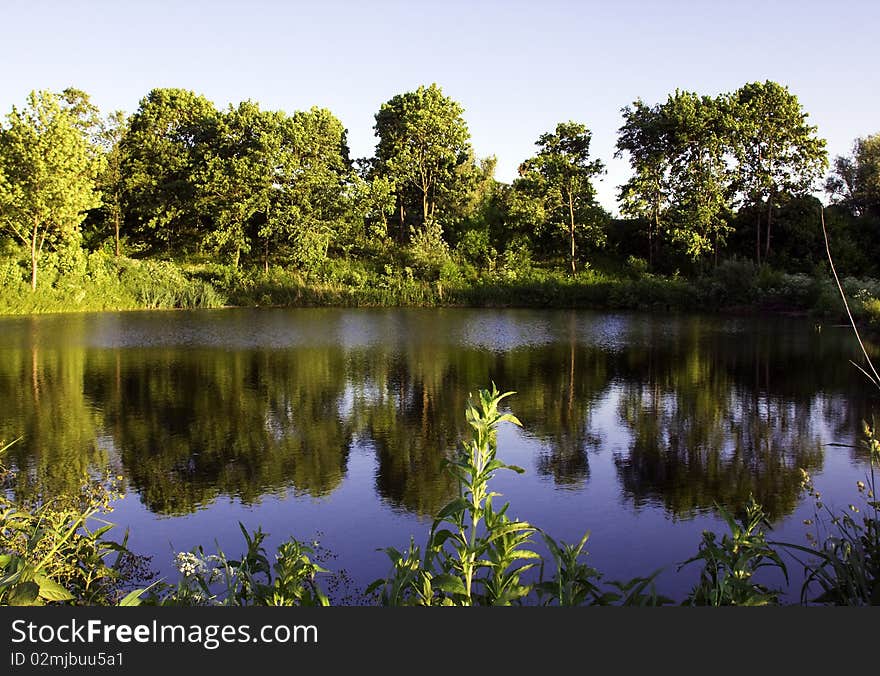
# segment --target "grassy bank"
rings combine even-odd
[[[225,306],[349,307],[414,306],[583,308],[600,310],[760,312],[807,314],[828,321],[840,321],[846,316],[832,277],[819,271],[816,275],[786,273],[740,261],[727,261],[696,278],[653,275],[636,266],[608,271],[587,268],[573,275],[557,268],[530,266],[484,270],[450,261],[432,270],[402,264],[407,261],[334,260],[307,274],[291,267],[240,268],[212,263],[157,261],[114,257],[101,251],[88,254],[76,250],[68,255],[54,252],[43,257],[36,291],[31,289],[26,261],[13,255],[0,260],[0,314],[15,315],[56,312],[178,308],[213,308]],[[880,280],[847,278],[842,282],[857,320],[880,326]]]
[[[170,308],[220,307],[226,303],[225,298],[210,284],[189,275],[177,264],[160,261],[143,261],[127,258],[116,259],[102,252],[87,254],[74,250],[68,255],[54,253],[44,255],[37,279],[37,289],[32,289],[25,260],[12,257],[0,260],[0,314],[21,315],[43,313]]]

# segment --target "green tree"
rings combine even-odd
[[[599,160],[590,160],[591,132],[582,124],[570,121],[557,124],[555,132],[542,134],[536,143],[539,148],[538,154],[522,163],[515,186],[526,193],[539,198],[544,204],[545,216],[553,226],[567,233],[571,273],[576,272],[576,234],[580,232],[592,244],[601,245],[604,241],[603,225],[608,216],[596,201],[592,180],[604,172],[604,164]]]
[[[119,257],[121,253],[121,231],[124,212],[123,194],[124,186],[122,143],[128,128],[127,116],[121,111],[113,111],[102,124],[99,141],[104,150],[105,161],[103,165],[103,170],[98,177],[97,184],[102,193],[104,218],[113,226],[115,257]]]
[[[846,207],[853,215],[862,216],[872,213],[880,215],[880,133],[855,140],[851,156],[837,156],[833,162],[832,173],[826,180],[825,189],[833,201]]]
[[[469,142],[469,132],[462,116],[463,110],[459,104],[443,94],[439,86],[433,84],[428,87],[421,86],[415,91],[397,95],[382,105],[376,116],[374,130],[379,140],[376,148],[375,169],[378,174],[390,178],[394,185],[401,235],[406,235],[407,213],[421,211],[420,227],[424,228],[432,220],[443,221],[450,209],[450,203],[455,201],[463,180],[467,180],[474,161]]]
[[[669,179],[670,201],[670,234],[672,239],[680,244],[694,261],[713,251],[716,256],[732,228],[729,223],[733,178],[727,160],[730,144],[729,122],[717,99],[688,92],[676,91],[663,106],[663,113],[669,125],[669,146],[671,157]]]
[[[737,187],[746,203],[752,205],[758,215],[756,226],[756,261],[760,264],[762,257],[768,258],[771,248],[771,227],[774,210],[782,197],[801,197],[807,195],[828,165],[825,141],[816,136],[817,127],[806,124],[807,116],[796,97],[786,87],[771,81],[745,84],[730,96],[724,98],[731,124],[733,152],[737,162]],[[761,213],[764,213],[763,242]]]
[[[284,116],[260,111],[258,104],[246,101],[218,116],[196,178],[197,186],[197,200],[200,210],[211,215],[214,227],[206,236],[205,243],[216,250],[229,252],[234,267],[238,266],[241,254],[249,252],[252,246],[247,227],[259,213],[266,219],[275,188],[281,143],[280,127]]]
[[[393,214],[395,203],[393,185],[387,177],[379,176],[370,176],[368,172],[359,171],[353,174],[347,197],[350,209],[350,220],[354,223],[363,223],[363,229],[354,235],[355,240],[359,238],[365,243],[374,238],[384,241],[389,236],[388,225],[388,217]]]
[[[201,216],[196,204],[197,190],[196,177],[218,113],[210,101],[190,91],[179,89],[153,89],[142,101],[131,119],[129,130],[124,139],[122,164],[125,182],[126,219],[142,240],[154,250],[164,247],[169,254],[176,249],[195,248],[204,229]]]
[[[63,97],[74,90],[68,90],[60,96],[48,91],[32,92],[28,98],[27,106],[20,110],[14,107],[0,131],[0,223],[14,234],[30,251],[31,289],[36,290],[38,264],[44,245],[76,244],[80,225],[87,210],[97,207],[100,203],[95,181],[101,167],[99,156],[86,136],[80,111]],[[80,97],[74,102],[82,103],[88,99]]]
[[[452,207],[451,217],[446,233],[452,243],[457,245],[458,250],[473,260],[485,263],[490,243],[490,230],[496,228],[501,216],[499,209],[499,194],[501,184],[494,178],[498,158],[490,156],[473,163],[469,163],[461,168],[468,170],[470,175],[463,179],[460,199]]]
[[[314,107],[308,111],[298,111],[285,122],[279,161],[276,170],[276,190],[265,225],[258,232],[264,243],[265,263],[267,270],[270,242],[279,238],[289,243],[294,261],[304,269],[310,270],[325,260],[330,245],[345,226],[349,210],[348,200],[354,173],[349,157],[346,131],[341,122],[328,110]]]
[[[653,267],[656,248],[663,229],[663,220],[669,207],[670,173],[672,157],[670,143],[670,125],[662,105],[648,106],[638,99],[633,104],[622,109],[624,123],[618,131],[616,157],[621,157],[626,151],[634,175],[619,188],[619,201],[622,215],[642,219],[647,223],[648,253],[649,264]]]

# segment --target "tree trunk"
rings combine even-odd
[[[569,197],[570,229],[570,261],[572,274],[575,274],[576,270],[575,259],[575,224],[573,206],[573,196],[571,192],[569,192]]]
[[[264,244],[264,269],[265,273],[269,273],[269,241],[267,237]]]
[[[399,241],[402,243],[405,239],[405,212],[402,197],[400,197],[399,214]]]
[[[756,227],[756,262],[759,267],[761,263],[761,215],[760,210],[757,210]]]
[[[37,280],[37,243],[38,225],[35,220],[33,227],[31,242],[31,283],[32,291],[36,292]]]
[[[765,236],[765,260],[769,259],[770,247],[771,232],[772,210],[773,209],[772,202],[772,196],[767,199],[768,201],[767,226]]]
[[[654,212],[654,218],[653,227],[649,225],[649,269],[653,270],[655,240],[655,236],[659,233],[660,196],[659,193],[656,197]]]
[[[121,202],[120,195],[118,192],[114,195],[115,199],[114,213],[115,235],[115,256],[118,260],[120,256],[120,222],[121,208],[120,206]]]
[[[423,189],[423,226],[426,225],[430,217],[428,195],[427,189]]]

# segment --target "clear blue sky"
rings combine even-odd
[[[373,117],[383,101],[432,81],[463,105],[477,155],[497,155],[499,180],[511,181],[520,162],[533,153],[536,137],[565,119],[583,122],[593,131],[593,153],[608,164],[608,173],[598,186],[601,202],[614,209],[616,186],[628,178],[626,161],[612,158],[621,108],[639,97],[653,104],[677,88],[713,95],[752,81],[776,80],[796,94],[833,155],[848,153],[855,138],[880,131],[880,53],[877,48],[880,2],[868,0],[831,3],[810,0],[705,2],[629,0],[605,1],[519,0],[420,2],[314,0],[310,2],[246,1],[3,0],[0,10],[0,113],[22,103],[31,89],[84,89],[105,113],[115,108],[131,112],[152,87],[183,87],[205,95],[220,108],[249,98],[268,108],[291,112],[316,105],[329,108],[348,129],[353,158],[373,154]]]

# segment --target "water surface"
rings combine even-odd
[[[338,600],[388,571],[387,559],[377,548],[423,542],[431,517],[456,491],[441,464],[467,431],[463,416],[468,393],[492,383],[517,393],[507,401],[524,428],[506,427],[498,437],[501,458],[526,468],[526,475],[501,474],[493,486],[511,502],[510,513],[570,541],[590,530],[590,560],[611,579],[623,579],[661,569],[660,590],[680,599],[698,572],[694,565],[676,574],[676,565],[696,552],[702,528],[722,528],[712,505],[740,508],[752,493],[772,516],[775,537],[803,543],[811,508],[800,493],[800,467],[812,472],[828,503],[844,507],[855,500],[855,481],[864,477],[867,458],[857,446],[862,420],[871,416],[873,394],[849,360],[859,357],[850,331],[798,319],[622,314],[573,311],[426,309],[245,309],[235,310],[83,314],[0,319],[0,439],[24,438],[9,450],[9,462],[20,471],[11,490],[25,499],[74,491],[85,474],[106,471],[123,476],[126,492],[112,516],[122,528],[131,527],[131,548],[153,556],[153,569],[174,578],[173,553],[201,544],[240,553],[239,522],[268,531],[270,547],[291,535],[319,542],[332,556],[325,566],[348,573],[349,584],[335,590]]]

